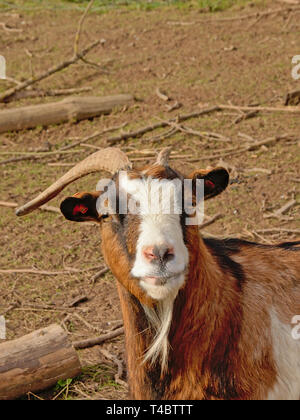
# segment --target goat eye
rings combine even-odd
[[[108,212],[107,214],[103,214],[101,217],[102,220],[106,219],[110,216]]]

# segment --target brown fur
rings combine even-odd
[[[185,286],[180,292],[175,302],[172,325],[169,337],[171,348],[168,373],[161,378],[157,368],[142,364],[141,360],[150,338],[144,331],[146,322],[141,305],[123,292],[119,291],[126,330],[126,344],[128,356],[128,367],[132,398],[141,399],[153,398],[158,387],[162,388],[160,398],[165,399],[263,399],[275,383],[276,369],[273,358],[270,330],[270,321],[268,309],[273,305],[285,323],[290,323],[293,314],[300,313],[300,257],[295,262],[295,252],[273,247],[261,249],[255,245],[240,245],[232,259],[241,262],[246,275],[242,288],[235,277],[227,272],[214,257],[199,235],[196,227],[188,227],[186,239],[190,257],[190,267]]]
[[[153,339],[153,332],[149,326],[142,305],[155,308],[156,303],[139,287],[139,281],[130,275],[138,234],[138,219],[129,217],[124,228],[112,217],[105,221],[100,218],[103,256],[117,279],[125,330],[128,368],[131,399],[265,399],[275,383],[277,373],[272,344],[270,310],[274,309],[283,323],[290,325],[293,316],[300,313],[300,245],[265,246],[237,240],[222,241],[202,239],[196,226],[184,227],[185,241],[189,254],[189,267],[184,286],[179,292],[174,304],[173,317],[169,337],[170,347],[168,371],[162,375],[158,364],[143,363],[143,355]],[[172,170],[157,166],[144,169],[148,176],[159,177],[175,177],[176,173]],[[137,177],[138,173],[131,172],[131,177]]]

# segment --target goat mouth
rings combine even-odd
[[[184,272],[180,272],[180,273],[173,274],[169,276],[146,276],[140,279],[143,281],[143,282],[153,286],[163,286],[174,279],[176,279],[180,276],[184,274]]]
[[[142,280],[146,283],[155,286],[162,286],[166,284],[167,280],[166,278],[162,277],[144,277]]]

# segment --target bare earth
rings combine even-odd
[[[39,87],[45,89],[92,87],[91,95],[108,95],[131,92],[138,100],[129,108],[115,111],[109,115],[91,120],[4,134],[0,135],[0,161],[15,156],[7,152],[28,152],[50,147],[52,151],[66,144],[100,130],[128,123],[122,131],[132,131],[148,125],[217,104],[252,105],[283,107],[286,92],[300,88],[300,82],[292,79],[292,57],[300,54],[299,36],[300,32],[299,14],[285,12],[258,18],[239,19],[240,16],[280,7],[280,3],[267,1],[265,6],[251,5],[216,14],[203,14],[194,9],[184,11],[176,8],[165,8],[152,11],[112,11],[106,14],[89,14],[85,21],[80,43],[81,48],[96,39],[102,39],[101,45],[88,55],[88,60],[100,64],[100,68],[80,62],[40,83]],[[154,136],[170,131],[170,127],[148,133],[142,137],[119,142],[119,146],[141,165],[151,161],[152,157],[143,156],[140,151],[155,152],[171,144],[176,156],[174,167],[186,171],[210,165],[228,165],[234,183],[223,195],[206,205],[207,217],[220,213],[223,217],[203,231],[207,234],[223,237],[234,236],[265,243],[289,241],[300,236],[288,231],[259,232],[264,229],[300,230],[300,162],[299,114],[261,112],[256,116],[235,124],[239,111],[226,110],[186,121],[181,126],[199,132],[218,133],[221,137],[201,137],[181,131],[162,141]],[[65,272],[54,276],[20,273],[0,273],[0,315],[6,314],[8,340],[55,322],[66,328],[72,341],[102,334],[120,326],[121,314],[113,277],[110,271],[92,284],[91,279],[104,263],[100,250],[100,237],[97,226],[72,224],[58,214],[38,211],[18,219],[11,208],[0,207],[0,270],[27,268]],[[40,11],[34,13],[15,11],[0,14],[0,21],[23,32],[0,30],[0,52],[7,60],[7,75],[18,80],[24,80],[72,56],[74,37],[81,13],[73,11]],[[66,171],[67,167],[49,165],[55,163],[76,163],[95,150],[81,145],[63,156],[51,155],[40,160],[0,165],[1,200],[22,203],[33,197]],[[69,386],[63,386],[27,398],[60,399],[127,399],[127,388],[115,382],[116,364],[104,356],[97,347],[78,351],[84,368],[81,376],[73,380]],[[94,175],[74,183],[49,205],[58,206],[63,197],[81,190],[94,190],[100,175]],[[223,157],[207,158],[220,150],[221,156],[227,148],[235,150],[254,142],[285,134],[285,138],[254,150],[238,154],[230,153]],[[126,378],[123,335],[100,346],[124,362],[123,381]],[[28,104],[41,103],[57,98],[35,98],[0,104],[0,110]],[[298,202],[281,218],[267,218],[263,216],[280,208],[292,199]],[[105,147],[110,136],[120,133],[120,129],[87,142],[98,147]],[[70,302],[82,294],[89,299],[74,308],[67,307]],[[81,273],[67,272],[69,267],[92,269]],[[0,93],[10,86],[9,81],[0,80]],[[156,92],[157,88],[170,98],[166,102]],[[168,108],[178,102],[182,108],[168,112]],[[215,20],[233,16],[235,20]]]

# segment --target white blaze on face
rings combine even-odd
[[[161,300],[171,296],[175,297],[178,291],[184,282],[184,272],[188,263],[188,252],[183,239],[183,234],[180,220],[180,216],[182,212],[182,182],[178,179],[170,180],[166,179],[158,180],[150,177],[142,179],[128,179],[126,172],[120,175],[120,187],[131,196],[127,205],[131,211],[137,211],[141,220],[136,250],[136,256],[132,271],[132,275],[140,279],[140,284],[152,298]],[[160,266],[152,263],[146,259],[143,250],[148,247],[159,247],[166,246],[172,249],[173,253],[173,258],[166,262],[162,272]],[[150,282],[152,278],[156,279],[163,278],[162,284],[157,285],[157,282]]]
[[[131,274],[140,279],[140,285],[146,292],[150,296],[158,301],[155,308],[144,307],[145,314],[151,326],[155,332],[153,341],[145,353],[144,361],[154,362],[160,359],[161,370],[166,371],[168,364],[169,345],[168,337],[172,319],[174,301],[179,290],[183,286],[185,278],[185,272],[188,262],[188,252],[184,242],[180,219],[182,211],[182,185],[180,179],[168,180],[154,180],[150,177],[141,179],[129,179],[126,173],[121,173],[119,179],[121,190],[130,194],[132,200],[128,204],[129,211],[139,215],[140,219],[139,234],[136,247],[136,255]],[[166,259],[162,267],[159,263],[150,260],[145,257],[145,248],[154,249],[162,246],[173,250],[170,258]]]

